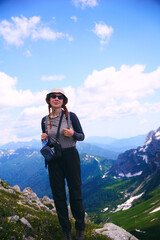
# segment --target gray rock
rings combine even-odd
[[[20,187],[18,185],[14,185],[16,186],[12,186],[14,187],[12,188],[18,192],[21,192]]]
[[[128,232],[122,228],[112,223],[106,223],[103,228],[99,229],[96,229],[95,232],[100,234],[105,235],[111,238],[111,239],[118,240],[138,240],[138,239]]]
[[[30,187],[25,188],[23,191],[23,195],[29,200],[33,200],[31,201],[36,200],[38,199],[36,198],[38,198],[36,193],[34,193]]]
[[[26,220],[23,216],[20,220],[23,224],[30,228],[32,228],[31,224],[27,221],[29,220]]]
[[[23,236],[23,240],[34,240],[36,239],[30,236],[27,236],[27,238],[24,234]]]
[[[15,223],[19,220],[19,216],[17,215],[13,215],[15,216],[8,217],[8,220],[10,220],[10,222]]]

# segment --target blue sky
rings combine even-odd
[[[95,136],[108,136],[118,138],[125,138],[147,133],[151,130],[156,130],[160,125],[160,62],[159,58],[160,48],[160,1],[156,0],[43,0],[0,0],[0,127],[0,144],[12,141],[20,141],[40,138],[41,131],[40,126],[41,118],[48,113],[45,96],[54,87],[60,87],[64,89],[69,99],[68,109],[76,113],[81,121],[86,137]]]

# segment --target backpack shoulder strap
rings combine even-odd
[[[65,115],[67,123],[67,128],[70,129],[70,125],[71,121],[69,120],[71,120],[70,116],[70,112],[68,112],[68,116]],[[64,109],[63,112],[64,113],[65,113]]]
[[[70,112],[68,112],[67,125],[68,129],[70,129]]]
[[[48,131],[47,126],[48,128],[48,121],[49,117],[48,114],[45,118],[45,133],[49,132]]]

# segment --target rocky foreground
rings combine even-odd
[[[30,187],[25,188],[21,193],[20,187],[16,185],[17,186],[12,187],[4,182],[4,181],[0,179],[0,190],[0,198],[2,199],[1,195],[2,195],[4,191],[11,194],[18,194],[19,198],[18,202],[16,203],[20,206],[26,206],[33,210],[38,209],[45,212],[49,212],[54,215],[56,215],[56,211],[53,199],[48,198],[50,197],[45,196],[41,199],[37,197],[36,193],[34,193]],[[98,229],[94,229],[95,234],[106,235],[109,239],[118,240],[136,240],[138,239],[123,229],[111,223],[106,223],[103,227],[103,228]],[[11,214],[13,215],[7,217],[7,221],[11,223],[16,224],[17,222],[21,222],[21,224],[25,225],[26,228],[30,229],[34,228],[32,226],[32,221],[28,220],[37,217],[30,214],[27,214],[25,217],[18,214]],[[31,236],[26,236],[24,234],[22,239],[27,240],[33,240],[38,239]],[[69,206],[69,214],[72,219],[72,215]],[[3,226],[0,226],[0,234],[3,229]],[[1,199],[0,206],[0,208],[3,204],[2,200]],[[86,215],[86,222],[90,222],[87,219],[87,213]],[[16,238],[12,237],[13,240],[16,240]]]

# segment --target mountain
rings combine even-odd
[[[77,148],[81,154],[82,153],[83,153],[100,156],[103,157],[107,157],[105,158],[116,160],[119,154],[129,149],[135,148],[142,145],[145,141],[146,135],[140,135],[138,136],[129,138],[119,139],[108,137],[90,137],[86,139],[82,142],[77,142]],[[33,139],[32,141],[22,142],[10,142],[6,144],[0,144],[0,149],[6,150],[9,149],[15,150],[21,148],[27,148],[40,149],[42,145],[40,140],[37,140]]]
[[[49,184],[48,175],[48,173],[44,165],[44,160],[42,156],[38,150],[37,149],[23,148],[19,148],[21,149],[13,150],[0,150],[0,177],[6,181],[13,186],[14,185],[18,184],[22,190],[26,187],[32,187],[33,190],[40,196],[48,195],[50,197],[52,196]]]
[[[80,153],[82,173],[82,191],[85,208],[91,220],[95,222],[96,224],[110,222],[117,224],[122,227],[131,232],[141,240],[151,239],[153,240],[157,240],[160,233],[160,225],[159,221],[160,217],[159,201],[160,197],[160,128],[155,131],[151,131],[147,136],[144,144],[134,149],[127,150],[119,155],[117,161],[115,161],[95,155],[84,153]],[[0,176],[4,179],[12,181],[12,185],[15,185],[14,181],[23,185],[23,188],[29,186],[36,190],[35,192],[40,196],[44,196],[46,190],[48,196],[51,196],[49,192],[48,174],[44,167],[44,160],[37,149],[23,148],[14,150],[0,149]],[[130,221],[127,220],[131,217]]]
[[[84,141],[88,143],[93,144],[97,143],[98,145],[98,143],[101,144],[107,145],[108,143],[108,145],[117,140],[116,138],[108,137],[93,136],[91,137],[89,137],[84,140]]]
[[[113,150],[112,151],[110,150],[104,149],[95,145],[86,143],[84,142],[77,142],[77,148],[79,152],[79,153],[83,153],[100,156],[103,157],[107,157],[105,158],[116,160],[118,156],[119,152],[117,152]],[[42,145],[41,141],[37,140],[34,139],[34,140],[26,142],[10,142],[1,146],[0,147],[1,150],[15,150],[21,148],[27,148],[40,150],[42,146]]]
[[[134,234],[138,239],[143,240],[149,239],[158,240],[160,233],[160,221],[159,223],[160,215],[160,172],[160,127],[155,131],[148,132],[145,143],[135,149],[130,149],[119,155],[117,160],[111,168],[102,176],[98,176],[86,182],[82,185],[82,191],[84,199],[84,205],[92,220],[97,223],[106,222],[112,222],[124,228]]]
[[[0,149],[10,149],[15,150],[21,148],[29,148],[27,147],[32,148],[39,149],[43,146],[42,145],[41,141],[34,139],[33,140],[24,142],[25,141],[14,142],[10,142],[6,144],[0,145]]]
[[[155,131],[153,131],[149,132],[146,138],[146,142],[140,147],[135,148],[137,149],[131,149],[119,155],[118,158],[113,167],[110,171],[114,176],[119,177],[129,177],[133,176],[140,175],[144,172],[147,171],[152,173],[153,172],[158,168],[160,167],[160,128],[159,128]]]
[[[127,201],[129,197],[133,197],[138,195],[140,199],[143,195],[142,193],[148,194],[160,185],[160,180],[159,176],[160,168],[160,128],[155,131],[149,132],[146,138],[146,141],[143,146],[136,149],[132,149],[125,152],[119,155],[117,161],[115,161],[113,166],[102,175],[100,175],[83,184],[82,190],[84,197],[85,206],[88,212],[92,213],[94,212],[99,213],[107,207],[107,211],[115,211],[117,205],[122,204]]]
[[[139,176],[127,178],[128,177],[114,178],[110,176],[97,177],[87,182],[82,185],[82,190],[84,202],[84,206],[91,220],[97,224],[108,222],[111,222],[118,225],[131,233],[135,236],[140,240],[158,240],[160,235],[160,221],[159,223],[160,215],[160,170],[158,167],[157,170],[149,174],[145,171],[142,175],[145,173],[144,177]]]
[[[89,143],[101,148],[116,152],[121,153],[129,149],[136,148],[144,143],[146,137],[146,133],[145,135],[139,135],[134,137],[121,139],[118,139],[106,137],[91,137],[86,139],[85,142],[85,143]]]
[[[103,158],[99,156],[97,156],[86,154],[80,154],[81,164],[81,171],[82,183],[84,183],[91,179],[93,179],[97,177],[102,175],[112,167],[114,163],[114,160],[108,160],[107,158]]]
[[[43,197],[45,195],[52,197],[52,193],[51,193],[49,181],[48,172],[44,165],[44,159],[40,153],[38,149],[24,148],[20,148],[15,150],[0,150],[0,177],[12,185],[18,184],[21,189],[30,186],[33,190],[39,197]],[[114,161],[110,160],[106,158],[87,154],[80,154],[82,173],[82,182],[84,182],[99,175],[103,174],[112,167]]]
[[[93,144],[90,144],[82,142],[77,142],[77,148],[79,152],[80,153],[84,153],[92,155],[96,155],[102,157],[104,157],[108,159],[116,160],[119,154],[119,152],[117,152],[113,150],[113,151],[99,147]]]

